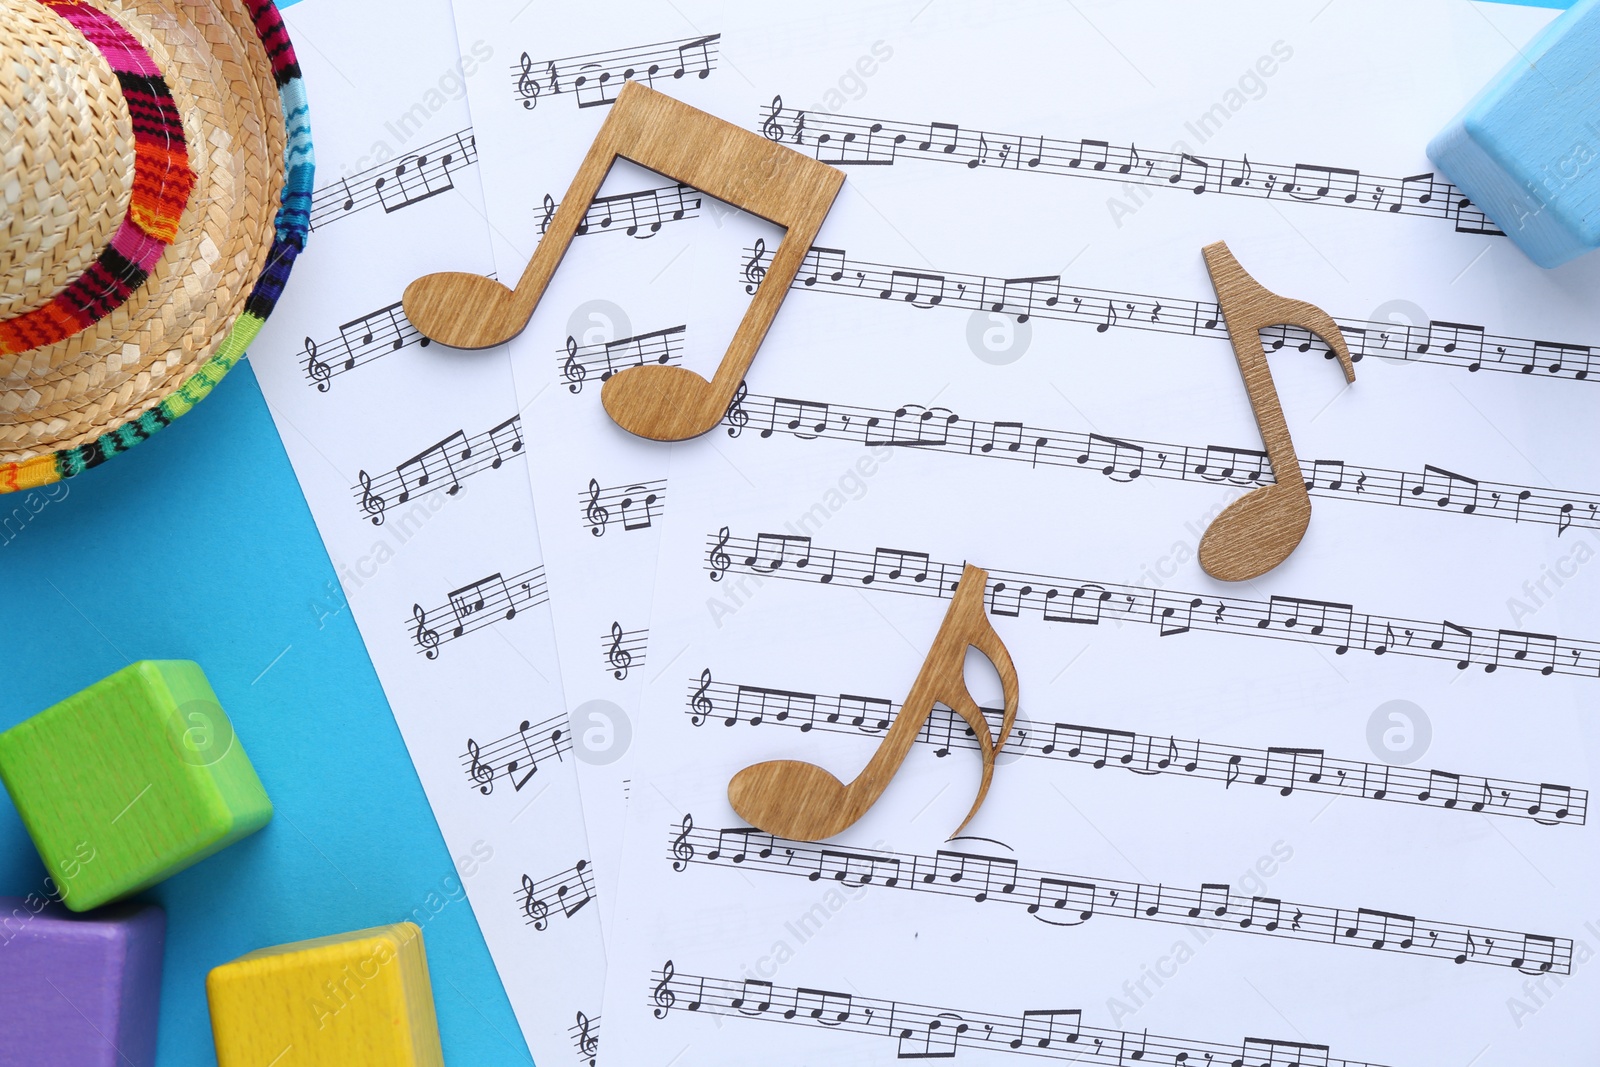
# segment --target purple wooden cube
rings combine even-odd
[[[164,911],[153,905],[116,905],[78,916],[41,894],[22,898],[0,896],[0,1060],[37,1067],[154,1067],[165,926]]]

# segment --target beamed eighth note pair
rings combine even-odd
[[[658,441],[680,441],[707,433],[724,417],[844,180],[843,172],[632,81],[624,86],[514,291],[485,276],[450,271],[424,276],[408,285],[402,302],[408,319],[424,336],[449,347],[472,349],[501,345],[525,328],[614,160],[622,157],[787,229],[712,380],[678,366],[652,365],[624,369],[604,382],[601,401],[612,419],[631,434]],[[848,829],[875,803],[903,761],[937,702],[964,717],[981,746],[982,777],[975,801],[957,835],[980,808],[992,780],[996,754],[1007,741],[1018,710],[1019,686],[1012,659],[984,613],[988,572],[967,564],[934,642],[899,715],[865,769],[848,785],[814,764],[785,760],[763,762],[736,773],[728,788],[735,812],[763,831],[791,839],[819,841]],[[1323,339],[1338,357],[1347,380],[1354,382],[1353,363],[1344,338],[1332,318],[1314,305],[1274,295],[1249,276],[1222,241],[1202,250],[1276,480],[1234,501],[1212,522],[1201,542],[1198,559],[1208,575],[1234,582],[1255,578],[1283,562],[1300,542],[1310,522],[1311,504],[1258,332],[1274,325],[1298,325]],[[1005,710],[997,738],[965,685],[962,663],[969,645],[990,658],[1002,680]]]

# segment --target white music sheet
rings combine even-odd
[[[529,326],[511,345],[519,404],[525,411],[530,453],[540,459],[527,467],[540,520],[565,689],[603,916],[613,905],[641,684],[681,650],[646,650],[660,524],[667,507],[667,449],[632,437],[606,419],[598,397],[612,372],[642,363],[683,362],[700,366],[724,351],[748,299],[737,289],[707,294],[708,281],[758,239],[774,248],[782,230],[626,161],[617,162]],[[459,5],[455,13],[462,38],[506,42],[489,76],[468,83],[501,277],[514,285],[629,71],[690,104],[720,112],[732,98],[718,86],[737,75],[722,62],[715,33],[697,31],[665,5],[633,5],[624,21],[600,22],[588,12],[551,13],[497,0]]]
[[[635,729],[622,889],[608,937],[607,1055],[630,1063],[860,1062],[1013,1053],[1101,1062],[1556,1063],[1592,1046],[1595,849],[1588,843],[1589,693],[1600,681],[1600,627],[1585,566],[1595,553],[1595,469],[1580,447],[1598,324],[1586,304],[1596,267],[1539,273],[1427,172],[1421,145],[1510,50],[1473,26],[1475,8],[1344,3],[1186,7],[1003,11],[980,20],[941,6],[755,15],[685,5],[685,24],[715,33],[745,109],[723,115],[849,168],[849,180],[723,427],[674,449],[649,647],[685,651],[653,669]],[[811,759],[847,779],[865,763],[922,662],[964,560],[990,569],[989,614],[1018,664],[1025,716],[967,838],[945,842],[970,805],[975,745],[938,710],[900,776],[864,820],[823,847],[742,834],[724,792],[735,771],[766,758]],[[1307,540],[1281,568],[1242,586],[1213,582],[1194,563],[1196,541],[1222,505],[1271,478],[1198,249],[1223,237],[1263,285],[1327,309],[1362,357],[1347,388],[1321,346],[1294,331],[1266,331],[1275,378],[1315,508]],[[860,99],[832,108],[822,61],[891,46]],[[739,305],[774,244],[726,260],[700,298]],[[974,662],[974,695],[993,708],[999,688]],[[720,348],[683,358],[708,371]]]
[[[604,955],[556,659],[533,509],[523,474],[528,455],[505,351],[463,355],[419,342],[397,305],[409,279],[434,267],[487,270],[491,260],[463,82],[487,76],[504,56],[497,40],[455,37],[448,3],[421,0],[384,4],[306,1],[284,12],[311,90],[318,159],[310,239],[283,301],[250,352],[253,366],[341,582],[312,605],[321,614],[353,613],[460,875],[454,893],[465,889],[533,1055],[540,1064],[592,1059],[604,972]],[[522,1054],[513,1035],[505,1035],[511,1057]]]

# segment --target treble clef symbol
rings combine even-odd
[[[515,90],[522,99],[522,106],[528,110],[535,109],[540,92],[538,83],[532,72],[533,62],[528,53],[524,51],[519,59],[520,73]]]
[[[622,644],[624,633],[619,622],[614,621],[611,628],[612,645],[607,654],[608,661],[613,668],[613,675],[618,681],[625,679],[633,659],[631,652],[624,648]]]
[[[598,1037],[590,1033],[591,1020],[581,1011],[577,1011],[576,1016],[576,1024],[580,1030],[577,1042],[580,1054],[588,1057],[589,1067],[594,1067],[598,1043]]]
[[[545,233],[553,218],[557,205],[552,196],[548,193],[544,195],[542,204],[544,214],[539,226],[539,231],[541,235]]]
[[[320,392],[328,392],[330,388],[331,369],[328,364],[317,359],[317,346],[309,336],[304,339],[304,350],[307,358],[306,371],[309,378]]]
[[[775,95],[771,103],[771,112],[762,124],[762,134],[771,141],[780,142],[785,134],[784,128],[778,121],[779,116],[783,109],[782,95]]]
[[[688,837],[694,826],[691,814],[685,814],[680,825],[680,832],[674,840],[671,848],[674,859],[672,866],[675,871],[682,872],[695,856],[695,848],[688,842]]]
[[[700,685],[691,698],[691,706],[694,710],[691,720],[692,725],[698,726],[703,724],[714,710],[714,705],[706,694],[708,688],[712,681],[712,676],[709,668],[703,670],[700,679]]]
[[[708,559],[711,569],[711,580],[720,581],[731,565],[731,559],[725,550],[731,535],[729,527],[725,526],[719,530],[719,539],[710,551]]]
[[[589,485],[589,500],[584,514],[591,527],[591,534],[596,537],[603,536],[609,517],[609,510],[599,503],[600,488],[596,479],[591,478]]]
[[[542,900],[535,898],[535,885],[527,874],[521,876],[521,884],[524,897],[522,911],[537,931],[543,931],[548,926],[548,905]]]
[[[767,269],[761,264],[766,252],[764,239],[758,238],[753,245],[751,258],[745,265],[743,269],[743,277],[747,283],[745,287],[747,294],[754,294],[765,275]]]
[[[437,632],[427,626],[427,612],[418,604],[414,604],[413,613],[416,624],[414,639],[429,660],[436,659],[438,655],[439,636]]]
[[[569,391],[574,394],[580,393],[584,382],[588,375],[587,368],[578,358],[578,345],[575,337],[569,336],[566,342],[567,357],[563,365],[563,374],[569,383]]]
[[[471,761],[469,773],[474,783],[478,785],[481,794],[488,795],[492,792],[495,772],[492,765],[480,762],[480,748],[473,738],[469,738],[467,742],[468,751]]]
[[[730,403],[724,419],[729,423],[727,434],[731,437],[738,437],[744,428],[750,422],[750,417],[743,407],[742,402],[748,395],[747,386],[742,380]]]
[[[662,979],[654,988],[652,992],[652,999],[657,1006],[653,1011],[654,1016],[659,1019],[665,1018],[668,1013],[675,1004],[676,998],[669,986],[675,975],[675,969],[672,960],[667,960],[662,969]]]
[[[363,491],[361,506],[364,512],[371,517],[373,525],[379,525],[383,523],[386,502],[383,496],[372,491],[372,482],[370,476],[362,469],[358,474],[359,483]]]

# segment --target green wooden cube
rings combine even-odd
[[[261,828],[271,818],[272,805],[200,666],[190,661],[140,661],[112,675],[0,734],[0,775],[67,907],[82,912],[147,888]]]

